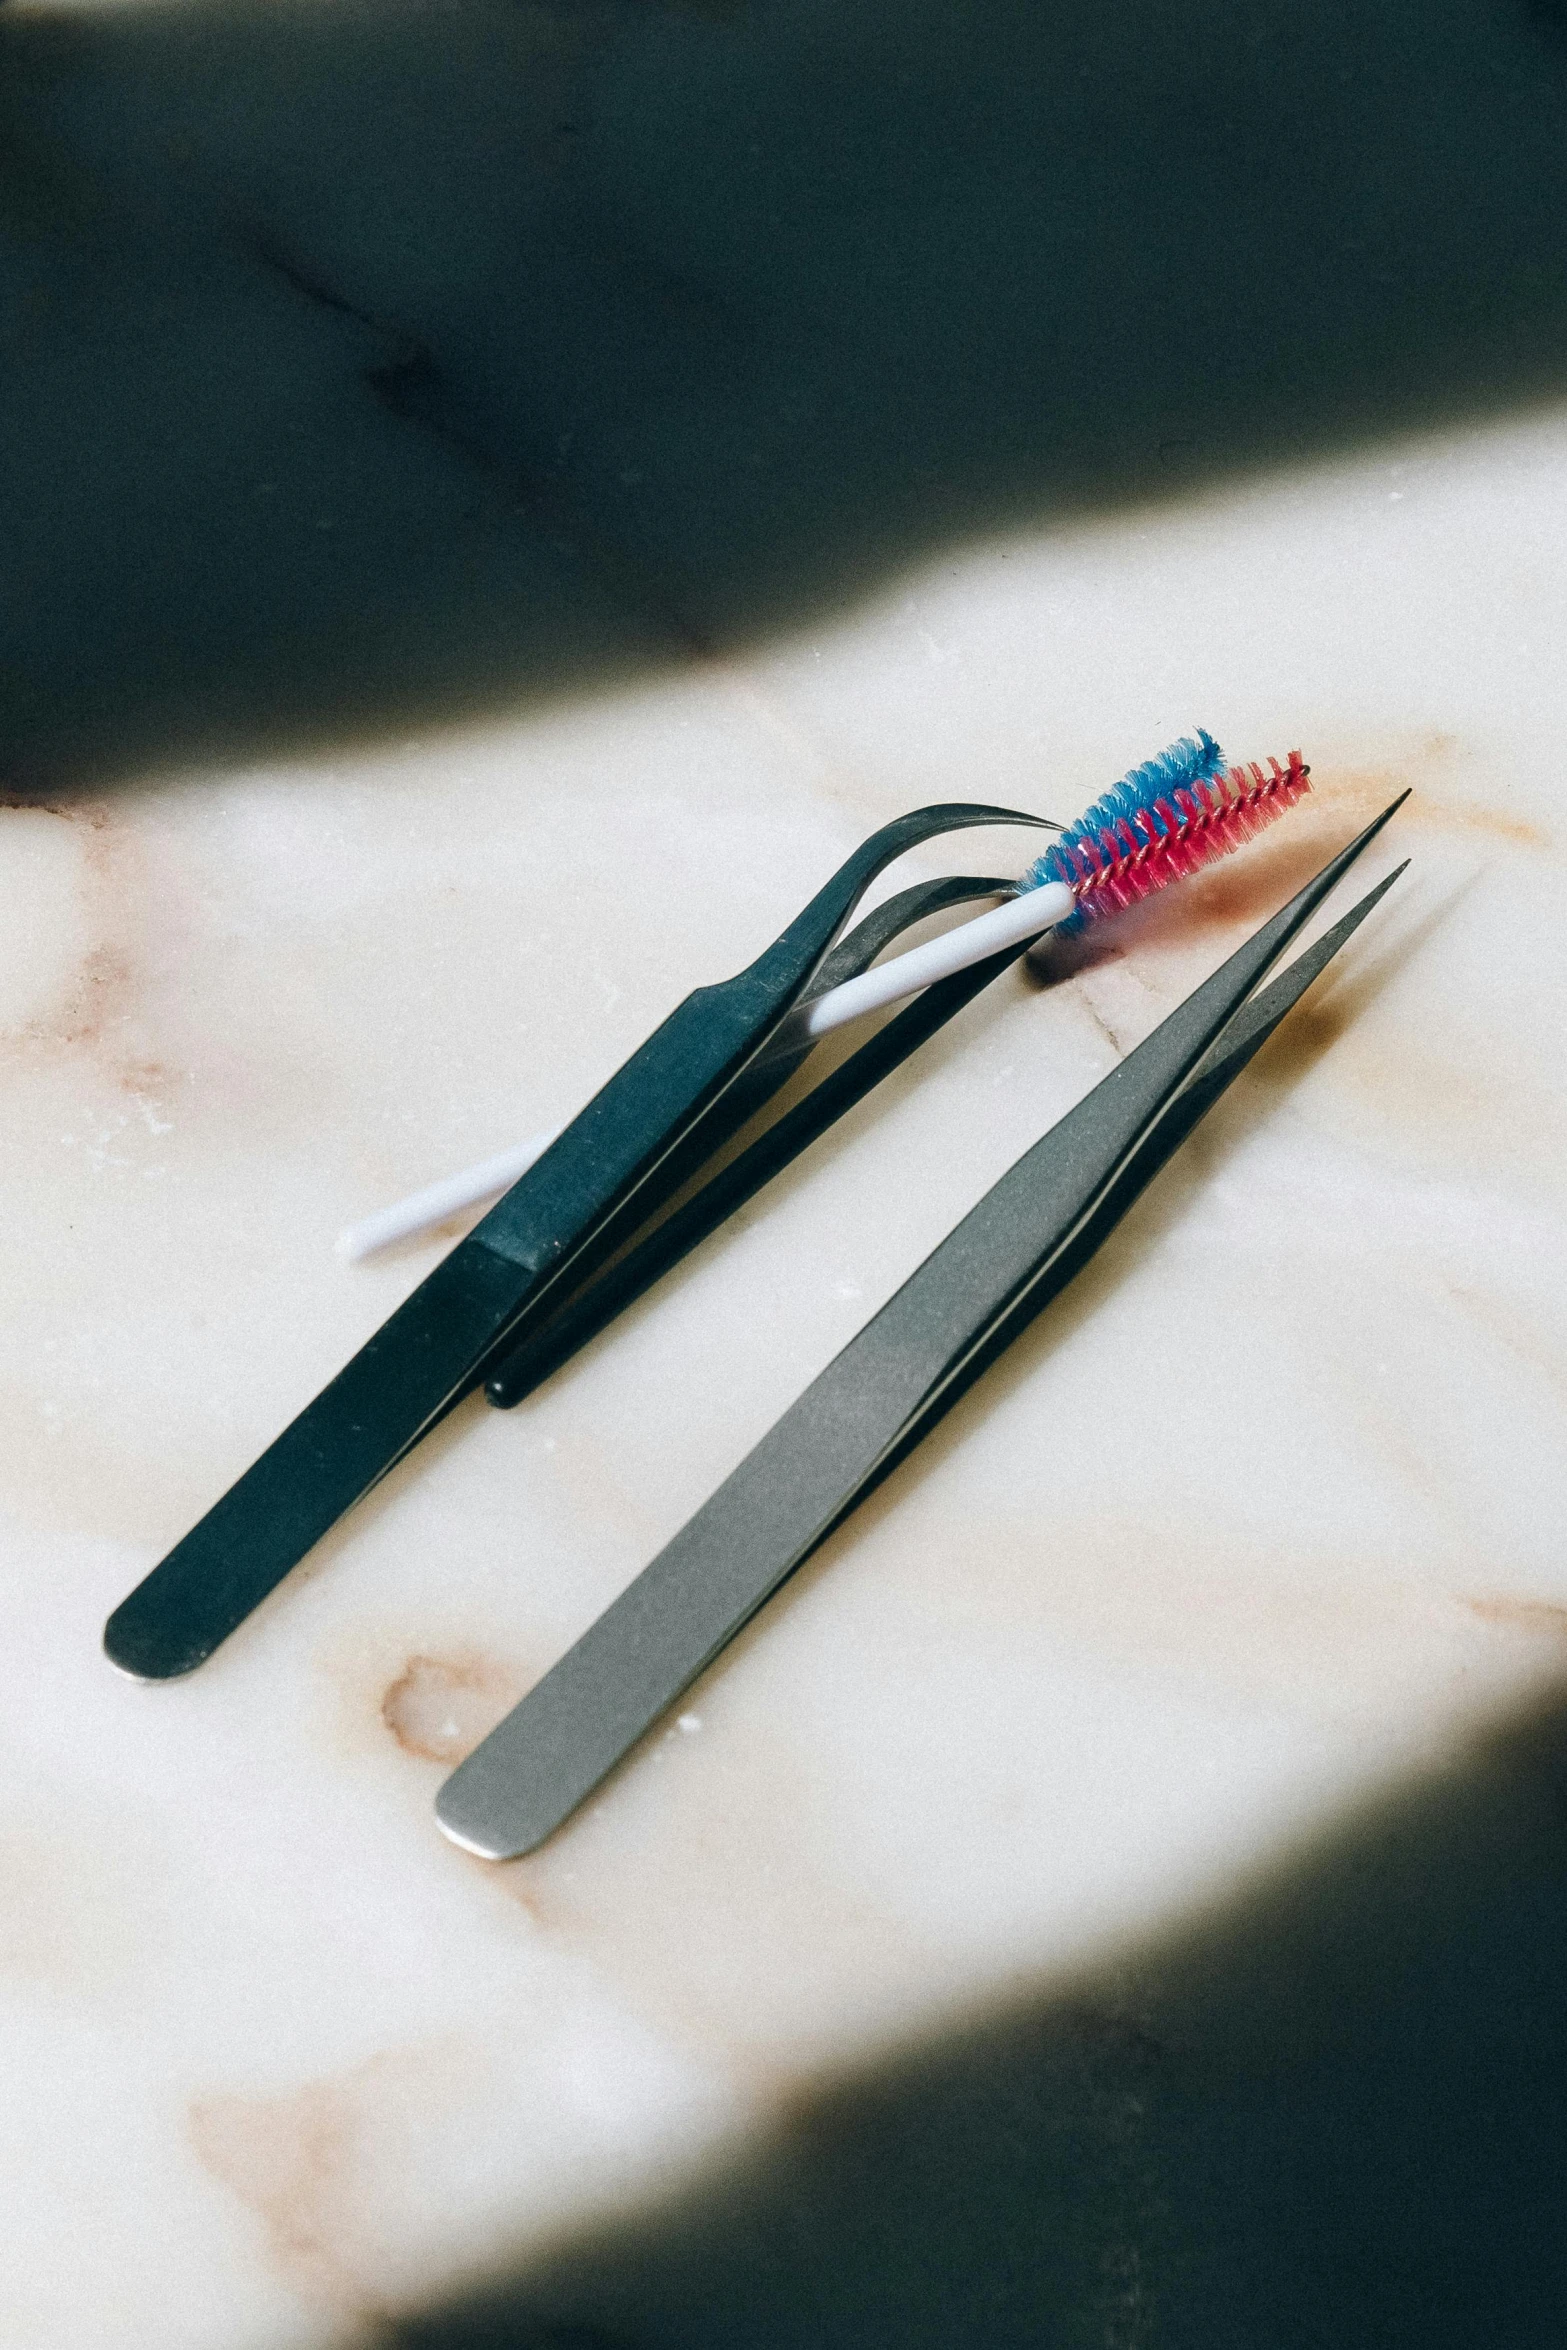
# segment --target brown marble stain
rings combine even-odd
[[[76,981],[51,1025],[54,1040],[69,1046],[91,1046],[100,1042],[108,1025],[121,1011],[134,979],[127,955],[113,946],[91,948],[80,964]]]
[[[418,2180],[435,2146],[450,2144],[483,2081],[462,2041],[446,2038],[377,2052],[348,2069],[268,2095],[225,2090],[195,2096],[187,2108],[188,2139],[203,2168],[260,2222],[267,2261],[292,2292],[331,2315],[336,2350],[383,2340],[389,2313],[407,2299],[429,2231]]]
[[[1544,828],[1520,819],[1506,817],[1495,811],[1470,805],[1449,804],[1440,811],[1448,824],[1456,829],[1473,830],[1521,847],[1537,850],[1547,850],[1552,844],[1552,837]]]
[[[70,1870],[32,1838],[20,1833],[0,1834],[0,1980],[9,1984],[53,1986],[74,1981],[80,1970],[80,1939],[71,1896]]]
[[[1335,1081],[1344,1114],[1364,1117],[1405,1156],[1435,1153],[1451,1169],[1493,1169],[1497,1134],[1511,1134],[1527,1114],[1538,1147],[1551,1148],[1557,1105],[1542,1095],[1521,1033],[1511,1053],[1474,1054],[1452,1049],[1441,1025],[1404,1033],[1389,1047],[1361,1017],[1396,963],[1441,922],[1445,906],[1431,910],[1430,879],[1450,894],[1464,870],[1546,857],[1554,847],[1549,831],[1504,812],[1452,796],[1447,768],[1456,747],[1436,738],[1413,746],[1406,761],[1365,769],[1318,766],[1311,796],[1266,834],[1227,860],[1036,958],[1031,976],[1046,987],[1068,981],[1091,1018],[1121,1054],[1138,1043],[1223,952],[1284,904],[1353,833],[1408,787],[1413,791],[1367,869],[1368,881],[1392,857],[1415,851],[1426,882],[1424,924],[1413,940],[1404,914],[1394,948],[1367,941],[1305,999],[1261,1056],[1248,1088],[1288,1089],[1334,1046]],[[1143,982],[1144,1002],[1128,983],[1128,972]]]
[[[50,817],[69,829],[77,851],[77,890],[90,943],[82,952],[53,1002],[0,1039],[29,1053],[100,1048],[131,1011],[137,987],[138,910],[146,898],[139,844],[103,803],[30,802],[13,796],[0,802],[0,824],[8,810],[26,816]]]
[[[367,2317],[376,2314],[374,2303],[367,2305],[361,2283],[343,2257],[340,2205],[359,2153],[365,2117],[351,2086],[325,2082],[270,2101],[225,2093],[195,2100],[189,2114],[190,2136],[201,2164],[262,2219],[272,2264],[307,2298]]]
[[[115,862],[119,829],[108,803],[99,801],[65,802],[29,799],[24,795],[0,791],[0,813],[7,811],[36,814],[54,818],[71,829],[80,840],[86,862],[99,874],[110,872]]]
[[[1107,1012],[1095,1001],[1094,989],[1086,983],[1079,986],[1079,997],[1090,1020],[1118,1060],[1124,1057],[1129,1045]],[[1114,951],[1104,959],[1112,962],[1121,960],[1120,951]]]
[[[0,1833],[0,1983],[26,1991],[39,1990],[56,1999],[93,2005],[135,1984],[144,1938],[134,1890],[116,1864],[105,1866],[100,1855],[54,1820],[55,1834],[45,1838],[19,1831]]]
[[[1404,1023],[1392,1038],[1358,1017],[1374,1000],[1382,975],[1367,946],[1355,964],[1327,977],[1322,994],[1300,1006],[1258,1059],[1252,1085],[1289,1087],[1328,1043],[1336,1043],[1333,1064],[1336,1115],[1410,1167],[1494,1185],[1501,1162],[1520,1191],[1547,1189],[1551,1155],[1567,1144],[1563,1100],[1543,1084],[1530,1056],[1534,1040],[1521,1023],[1513,1034],[1490,1032],[1484,1053],[1465,1051],[1443,1022]]]
[[[1030,958],[1031,976],[1046,984],[1089,975],[1132,955],[1156,982],[1162,960],[1181,966],[1183,977],[1194,943],[1211,957],[1214,940],[1222,934],[1241,935],[1272,914],[1313,877],[1358,823],[1363,825],[1404,788],[1403,780],[1384,779],[1379,785],[1319,790],[1314,772],[1313,793],[1252,842],[1194,875],[1161,891],[1118,916],[1094,924],[1078,937],[1049,942]],[[1140,1036],[1116,1037],[1117,1051],[1126,1051]]]
[[[188,2111],[189,2138],[204,2168],[261,2220],[271,2265],[301,2298],[328,2309],[351,2331],[334,2337],[346,2344],[374,2338],[387,2313],[390,2272],[381,2254],[374,2159],[378,2142],[388,2129],[396,2133],[403,2108],[419,2099],[433,2053],[382,2052],[343,2074],[270,2097],[224,2092],[195,2098]]]
[[[1280,1090],[1290,1090],[1342,1036],[1353,1028],[1364,1005],[1364,991],[1353,984],[1352,974],[1341,969],[1326,975],[1292,1010],[1287,1021],[1269,1041],[1257,1063],[1251,1082]],[[1392,1062],[1393,1054],[1372,1056]]]
[[[100,826],[107,822],[107,812],[102,803],[70,804],[47,799],[30,797],[21,789],[0,787],[0,811],[34,813],[55,817],[67,822],[84,822],[90,825]]]
[[[1458,1307],[1531,1373],[1543,1378],[1558,1397],[1567,1400],[1567,1354],[1558,1335],[1518,1308],[1512,1301],[1488,1292],[1473,1283],[1448,1280],[1443,1286]]]
[[[451,1766],[464,1759],[523,1695],[523,1682],[512,1670],[478,1656],[446,1659],[416,1653],[386,1690],[381,1703],[382,1718],[402,1749],[411,1754]]]
[[[32,1999],[120,2023],[139,2014],[168,1964],[170,1926],[191,1896],[176,1856],[142,1804],[99,1787],[86,1792],[29,1771],[19,1752],[8,1756],[5,1783],[11,1818],[0,1820],[0,2000]]]
[[[1459,747],[1451,736],[1427,737],[1405,761],[1364,768],[1313,765],[1310,794],[1258,839],[1184,882],[1166,889],[1111,922],[1097,923],[1079,938],[1052,943],[1030,960],[1033,977],[1048,982],[1074,977],[1134,950],[1148,957],[1218,932],[1240,931],[1266,918],[1311,878],[1348,837],[1407,789],[1413,795],[1399,813],[1389,847],[1414,834],[1488,842],[1537,853],[1550,850],[1553,838],[1542,826],[1482,804],[1453,798],[1441,786],[1441,771]]]
[[[1502,1597],[1468,1598],[1464,1603],[1471,1613],[1482,1621],[1504,1628],[1558,1640],[1567,1639],[1567,1606],[1536,1600]]]
[[[1430,769],[1445,762],[1456,746],[1449,737],[1431,738],[1409,762],[1364,769],[1335,769],[1313,772],[1313,798],[1330,811],[1359,815],[1366,821],[1402,790],[1411,789],[1414,796],[1400,813],[1400,824],[1428,833],[1468,834],[1537,852],[1550,849],[1553,836],[1541,825],[1473,801],[1456,799],[1438,787]]]
[[[481,1863],[491,1884],[614,1991],[629,2013],[709,2066],[716,2062],[747,2096],[775,2098],[799,2073],[802,2051],[818,2032],[832,2033],[871,1983],[894,2010],[913,2011],[923,1942],[903,1917],[834,1857],[831,1790],[785,1726],[748,1722],[725,1729],[730,1710],[721,1688],[700,1685],[687,1694],[684,1713],[653,1732],[597,1794],[539,1851],[497,1869]]]

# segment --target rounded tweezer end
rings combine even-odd
[[[139,1620],[133,1595],[109,1616],[104,1628],[102,1646],[108,1661],[127,1677],[144,1684],[155,1684],[182,1678],[204,1663],[211,1652],[210,1646],[200,1645],[172,1650],[157,1638],[156,1629]]]
[[[460,1769],[440,1790],[434,1806],[437,1824],[451,1842],[484,1861],[500,1862],[523,1857],[544,1842],[551,1830],[547,1827],[534,1834],[525,1828],[518,1834],[498,1833],[494,1821],[472,1817],[472,1807],[463,1801],[462,1790],[453,1791],[455,1781],[461,1774]]]

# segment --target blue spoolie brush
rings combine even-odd
[[[800,1008],[777,1030],[768,1054],[785,1053],[1053,928],[1067,935],[1126,907],[1238,847],[1307,792],[1309,771],[1296,751],[1263,767],[1226,767],[1220,745],[1201,728],[1137,767],[1091,805],[1021,876],[1015,893],[992,911],[862,973]],[[424,1230],[502,1191],[555,1139],[552,1131],[429,1187],[345,1230],[337,1245],[352,1260]]]

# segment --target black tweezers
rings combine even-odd
[[[511,1858],[534,1849],[572,1813],[809,1554],[910,1451],[964,1391],[1096,1251],[1145,1186],[1405,868],[1388,876],[1258,997],[1251,992],[1402,802],[1398,800],[1338,855],[1080,1103],[1016,1163],[786,1413],[694,1517],[446,1782],[437,1801],[438,1822],[454,1841],[487,1859]]]
[[[103,1640],[111,1661],[141,1679],[173,1678],[201,1665],[310,1550],[449,1410],[495,1369],[503,1373],[494,1400],[505,1400],[506,1358],[645,1225],[794,1073],[811,1047],[767,1053],[776,1031],[795,1007],[863,968],[912,922],[968,898],[1014,894],[1016,883],[991,877],[952,878],[917,887],[875,910],[834,950],[836,936],[872,880],[900,854],[947,832],[983,825],[1048,825],[1049,819],[988,805],[955,803],[919,809],[869,837],[756,961],[728,982],[694,991],[617,1071],[550,1147],[109,1618]],[[844,1109],[1011,960],[1021,947],[929,990],[892,1054],[879,1041],[838,1072],[830,1115]],[[798,1120],[791,1132],[795,1151],[812,1137]],[[596,1328],[607,1318],[607,1293],[595,1297]]]

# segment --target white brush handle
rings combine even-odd
[[[844,983],[789,1015],[768,1047],[766,1059],[815,1041],[849,1022],[891,1004],[1011,946],[1017,946],[1066,919],[1077,903],[1071,888],[1054,881],[1006,901],[997,908]],[[494,1197],[519,1178],[557,1136],[558,1128],[436,1183],[344,1230],[337,1243],[339,1253],[351,1262],[434,1226],[466,1208]]]
[[[766,1057],[815,1041],[863,1015],[885,1007],[1009,947],[1016,946],[1065,920],[1075,910],[1076,895],[1065,883],[1053,882],[1011,898],[996,908],[847,981],[789,1015],[769,1045]]]
[[[460,1211],[498,1195],[525,1172],[557,1137],[559,1128],[541,1134],[434,1183],[351,1226],[338,1235],[338,1254],[354,1262],[399,1240],[434,1227]]]

